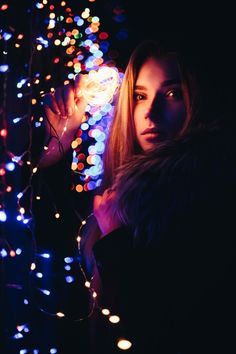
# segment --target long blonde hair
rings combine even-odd
[[[103,186],[106,188],[111,185],[114,180],[114,177],[116,169],[123,164],[126,159],[134,155],[137,149],[134,127],[134,123],[132,118],[133,112],[133,88],[135,80],[135,75],[132,63],[132,57],[128,64],[120,89],[112,123],[111,124],[109,135],[106,143],[106,147],[103,158],[104,167]]]

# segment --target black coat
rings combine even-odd
[[[124,190],[119,195],[119,206],[124,208],[123,216],[129,227],[119,229],[106,236],[95,244],[94,252],[102,283],[101,307],[109,308],[112,313],[120,316],[120,324],[111,324],[106,316],[98,315],[97,338],[94,353],[109,354],[123,352],[115,346],[118,337],[124,337],[132,341],[132,347],[126,352],[135,354],[162,353],[184,354],[197,353],[236,353],[235,331],[236,327],[236,289],[235,285],[236,273],[236,236],[234,218],[236,187],[235,178],[236,172],[234,138],[232,133],[214,130],[207,132],[198,132],[187,137],[171,143],[153,154],[152,159],[146,156],[137,158],[126,166],[120,175],[116,188]]]

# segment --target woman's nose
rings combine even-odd
[[[149,118],[150,119],[151,119],[153,108],[153,101],[149,103],[146,107],[145,115],[145,119]]]
[[[150,115],[150,109],[148,109],[145,113],[144,117],[146,118],[144,119],[148,119]]]
[[[155,98],[151,103],[147,109],[145,115],[145,119],[147,119],[147,118],[153,121],[157,120],[157,116],[159,116],[161,112],[161,103],[159,99],[157,102],[157,97],[155,97]]]
[[[146,111],[145,114],[145,119],[148,119],[153,120],[154,116],[154,112],[155,112],[153,105],[150,105]]]

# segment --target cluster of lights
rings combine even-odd
[[[52,73],[48,73],[43,77],[38,71],[32,74],[33,78],[31,81],[33,94],[32,101],[33,106],[41,103],[41,98],[47,92],[55,92],[55,79],[53,75],[58,71],[58,65],[63,65],[65,72],[64,85],[73,80],[79,72],[88,73],[87,82],[87,88],[83,93],[88,101],[88,105],[86,111],[86,121],[82,123],[76,138],[72,143],[72,147],[74,151],[71,169],[79,176],[79,181],[75,185],[75,191],[78,192],[92,190],[98,187],[101,181],[100,177],[103,171],[103,166],[101,156],[104,152],[105,142],[113,112],[113,97],[123,77],[123,73],[115,68],[114,64],[113,54],[109,52],[110,44],[108,40],[109,36],[107,32],[100,30],[100,19],[96,16],[92,16],[90,8],[86,7],[80,13],[75,15],[71,8],[67,5],[66,1],[62,1],[59,7],[54,6],[47,1],[36,2],[36,11],[43,14],[45,26],[44,33],[38,34],[36,41],[36,50],[46,52],[50,49],[54,48],[56,53],[60,49],[60,55],[52,57],[52,63],[55,68]],[[23,89],[30,85],[29,81],[26,77],[17,84],[20,89],[18,93],[18,98],[24,98]],[[36,128],[42,127],[43,117],[36,114],[33,117],[33,123]],[[109,67],[105,64],[109,61]],[[117,21],[122,19],[117,17]],[[16,121],[20,121],[18,116]]]
[[[36,110],[42,103],[42,98],[46,92],[55,92],[55,76],[60,64],[65,70],[64,85],[74,80],[75,76],[80,72],[87,73],[87,83],[86,88],[82,93],[88,102],[85,120],[81,125],[76,138],[72,143],[73,157],[71,168],[79,177],[79,181],[75,186],[75,192],[85,192],[97,188],[101,181],[100,177],[103,171],[102,156],[105,147],[105,143],[114,108],[113,99],[123,77],[123,72],[118,70],[115,65],[116,52],[110,52],[109,33],[100,30],[100,20],[97,16],[93,16],[89,8],[85,7],[79,15],[74,13],[66,1],[56,2],[44,0],[34,2],[34,10],[37,16],[42,18],[42,33],[38,33],[34,39],[34,51],[32,55],[32,61],[43,53],[46,57],[49,51],[53,49],[58,54],[51,57],[52,70],[44,75],[38,70],[27,64],[28,72],[21,74],[16,84],[16,99],[23,102],[26,97],[30,104],[32,112],[10,118],[13,125],[30,123],[33,130],[42,128],[44,117]],[[33,166],[30,156],[30,148],[17,155],[7,149],[8,122],[5,113],[1,111],[0,136],[0,143],[4,147],[0,163],[0,226],[8,223],[8,213],[4,200],[8,192],[15,196],[17,213],[14,219],[28,227],[33,217],[31,211],[25,206],[25,199],[33,197],[32,177],[38,172],[37,166]],[[6,78],[11,69],[10,65],[7,60],[7,47],[9,42],[16,52],[22,49],[27,39],[27,34],[17,33],[17,29],[10,26],[6,29],[0,27],[0,41],[4,42],[3,56],[4,60],[0,64],[0,75]],[[111,313],[109,309],[100,308],[97,302],[97,292],[91,287],[92,279],[88,279],[80,263],[80,270],[84,277],[84,285],[88,290],[93,300],[92,309],[88,316],[92,314],[95,307],[100,309],[102,315],[106,316],[110,323],[115,324],[121,322],[119,316]],[[30,170],[29,184],[20,191],[8,183],[7,175],[13,173],[26,165]],[[21,247],[13,247],[5,240],[0,246],[0,259],[16,258],[24,253]],[[30,332],[30,324],[24,323],[16,325],[16,331],[11,338],[18,341]],[[38,271],[36,261],[31,264],[30,270],[36,278],[40,279],[44,277],[43,272]],[[125,339],[120,337],[117,344],[120,349],[129,349],[132,344]],[[125,19],[123,11],[115,8],[114,13],[114,20],[120,23]],[[46,313],[64,319],[68,316],[59,309],[57,313]],[[75,261],[69,257],[65,257],[65,270],[69,271],[71,262]],[[11,5],[6,4],[0,5],[0,11],[6,14]],[[47,288],[37,288],[43,295],[48,296],[52,293]],[[70,275],[65,275],[65,283],[72,283],[76,280]],[[22,284],[7,284],[8,287],[22,290]],[[55,205],[54,218],[59,220],[61,216]],[[50,253],[36,254],[36,257],[50,258]],[[23,354],[31,351],[23,347],[18,353]],[[124,31],[118,35],[124,38],[128,34]],[[57,353],[57,348],[50,348],[50,353]],[[29,305],[29,301],[26,297],[23,301],[24,305]],[[41,200],[41,195],[35,194],[36,200]],[[79,251],[81,237],[77,236]],[[36,348],[32,351],[36,354],[40,351]],[[81,227],[86,224],[86,220],[81,222]],[[88,0],[90,4],[96,0]]]
[[[96,188],[100,185],[101,181],[100,177],[103,171],[103,163],[101,157],[105,148],[105,143],[114,108],[112,104],[114,96],[121,82],[121,75],[116,68],[103,66],[97,70],[91,70],[87,76],[85,82],[85,88],[78,94],[84,96],[88,103],[87,107],[87,111],[89,115],[87,120],[81,124],[77,136],[71,145],[74,150],[72,163],[71,167],[73,171],[80,173],[80,178],[85,184],[81,183],[76,184],[75,188],[77,192],[92,190]],[[89,138],[94,140],[94,144],[91,144],[88,148],[88,157],[82,151],[81,153],[82,143]]]

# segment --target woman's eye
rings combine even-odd
[[[183,97],[182,92],[182,90],[178,89],[173,89],[168,91],[167,91],[165,95],[166,97],[180,99]]]
[[[144,95],[139,93],[135,93],[134,95],[134,99],[137,101],[139,101],[145,99],[145,96]]]

